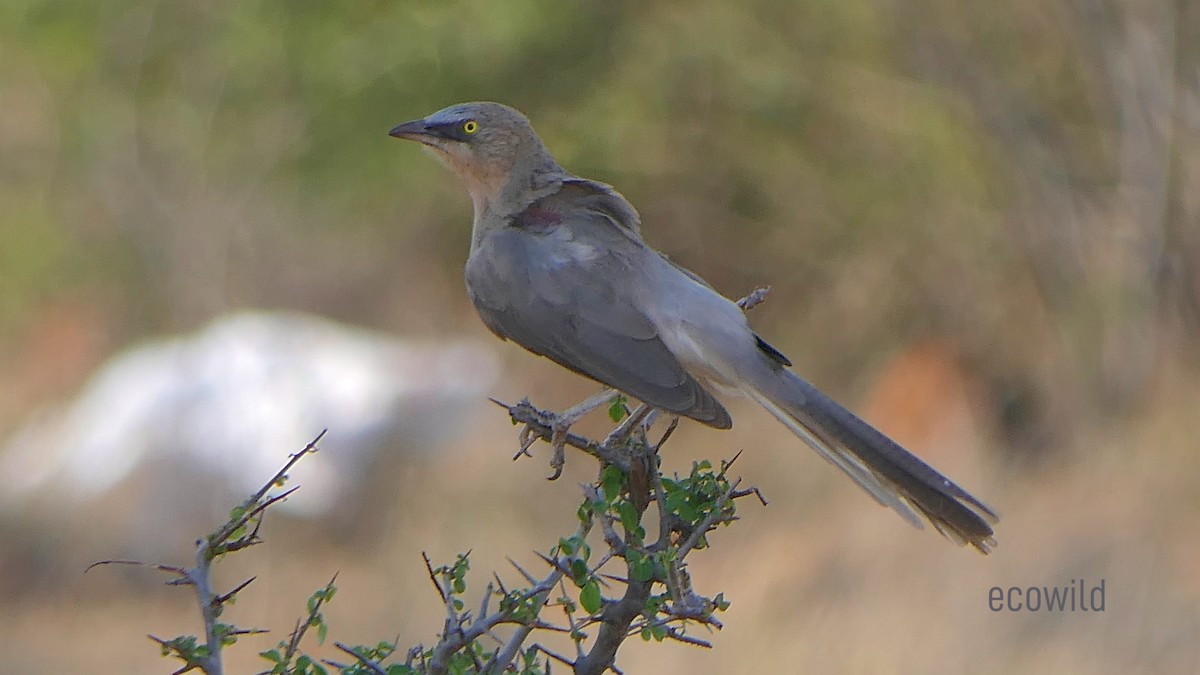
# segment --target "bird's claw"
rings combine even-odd
[[[546,480],[557,480],[562,474],[566,462],[565,448],[567,433],[574,420],[555,415],[551,425],[553,429],[550,442],[552,449],[552,456],[550,462],[552,473]]]
[[[514,461],[523,456],[532,458],[532,454],[529,452],[529,448],[536,442],[540,436],[535,428],[530,424],[526,424],[518,436],[519,448],[517,452],[513,457]]]
[[[551,466],[552,472],[547,480],[556,480],[561,476],[565,463],[565,447],[569,437],[568,433],[571,426],[584,415],[604,405],[618,394],[613,390],[609,389],[592,396],[561,414],[541,410],[536,408],[526,399],[511,407],[497,401],[499,405],[508,408],[515,419],[514,409],[526,409],[532,412],[535,420],[527,423],[519,434],[519,449],[512,459],[517,460],[522,456],[532,456],[529,449],[536,440],[544,437],[547,427],[550,431],[549,442],[552,448]]]
[[[533,458],[530,449],[535,442],[543,437],[545,427],[551,428],[551,436],[548,440],[552,449],[552,454],[550,465],[553,471],[547,480],[556,480],[561,476],[565,463],[565,448],[568,432],[575,419],[574,417],[556,414],[551,412],[537,410],[541,429],[531,423],[525,424],[518,437],[519,447],[513,457],[514,461],[524,456]]]

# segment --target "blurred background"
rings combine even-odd
[[[431,641],[443,619],[419,553],[444,561],[470,548],[479,586],[511,556],[525,564],[574,527],[579,484],[595,475],[592,463],[571,455],[563,480],[547,483],[546,450],[514,464],[515,430],[487,396],[563,409],[597,387],[489,336],[462,289],[471,205],[455,179],[414,146],[387,138],[389,127],[461,100],[499,99],[526,112],[562,165],[617,186],[642,212],[645,238],[733,298],[768,283],[775,291],[750,319],[809,378],[999,509],[998,549],[986,558],[905,526],[752,405],[734,403],[735,430],[723,434],[686,423],[665,450],[670,471],[747,449],[736,469],[772,503],[742,506],[743,519],[693,558],[696,590],[733,601],[713,650],[630,641],[617,659],[624,672],[1070,673],[1195,672],[1200,660],[1200,60],[1200,5],[1194,2],[1026,0],[997,3],[749,0],[745,2],[369,2],[25,0],[0,6],[0,658],[11,673],[170,673],[146,633],[167,637],[201,630],[190,594],[147,568],[84,568],[109,557],[186,564],[194,541],[324,427],[323,453],[303,463],[302,490],[264,526],[267,543],[218,567],[223,586],[259,574],[228,619],[275,630],[229,649],[230,673],[262,668],[255,654],[284,638],[309,594],[340,570],[329,635],[344,642]],[[1107,587],[1103,613],[991,612],[990,587],[1063,586],[1080,579]]]

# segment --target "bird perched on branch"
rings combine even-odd
[[[556,162],[523,114],[501,103],[479,102],[454,105],[392,129],[389,135],[422,143],[462,180],[474,204],[474,220],[466,276],[468,293],[484,323],[497,335],[659,409],[723,430],[733,423],[715,392],[738,392],[754,399],[799,437],[879,501],[919,528],[924,517],[946,536],[986,553],[994,543],[992,525],[998,518],[989,507],[789,370],[789,360],[750,329],[742,310],[695,275],[675,264],[643,242],[637,210],[609,185],[573,175]]]

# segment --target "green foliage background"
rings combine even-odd
[[[394,328],[406,288],[450,287],[462,259],[469,208],[458,187],[424,158],[382,136],[389,126],[459,100],[496,99],[527,110],[563,164],[615,184],[642,209],[650,239],[733,295],[756,283],[774,283],[794,311],[763,319],[807,337],[830,378],[906,339],[943,329],[965,338],[966,350],[1006,372],[1032,366],[1024,318],[1066,342],[1071,379],[1087,377],[1113,337],[1149,320],[1147,306],[1166,274],[1187,314],[1194,312],[1194,147],[1194,25],[1186,7],[1096,12],[1031,2],[968,10],[952,3],[762,2],[745,3],[363,2],[346,6],[312,2],[22,2],[2,9],[0,91],[4,105],[0,198],[0,337],[13,337],[37,306],[72,293],[102,294],[121,338],[196,325],[233,306],[299,306]],[[1150,212],[1130,192],[1154,191]]]

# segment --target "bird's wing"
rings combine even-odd
[[[640,239],[640,216],[634,207],[610,185],[597,181],[571,176],[563,179],[563,184],[557,193],[541,201],[559,204],[569,201],[569,208],[575,211],[584,210],[601,215],[613,225],[631,231]]]
[[[467,262],[468,289],[479,314],[493,332],[553,361],[652,405],[723,429],[732,425],[728,413],[702,385],[688,373],[660,339],[657,330],[622,288],[633,288],[620,282],[636,275],[635,262],[639,249],[602,214],[587,210],[541,216],[541,227],[522,227],[519,222],[490,232]]]

